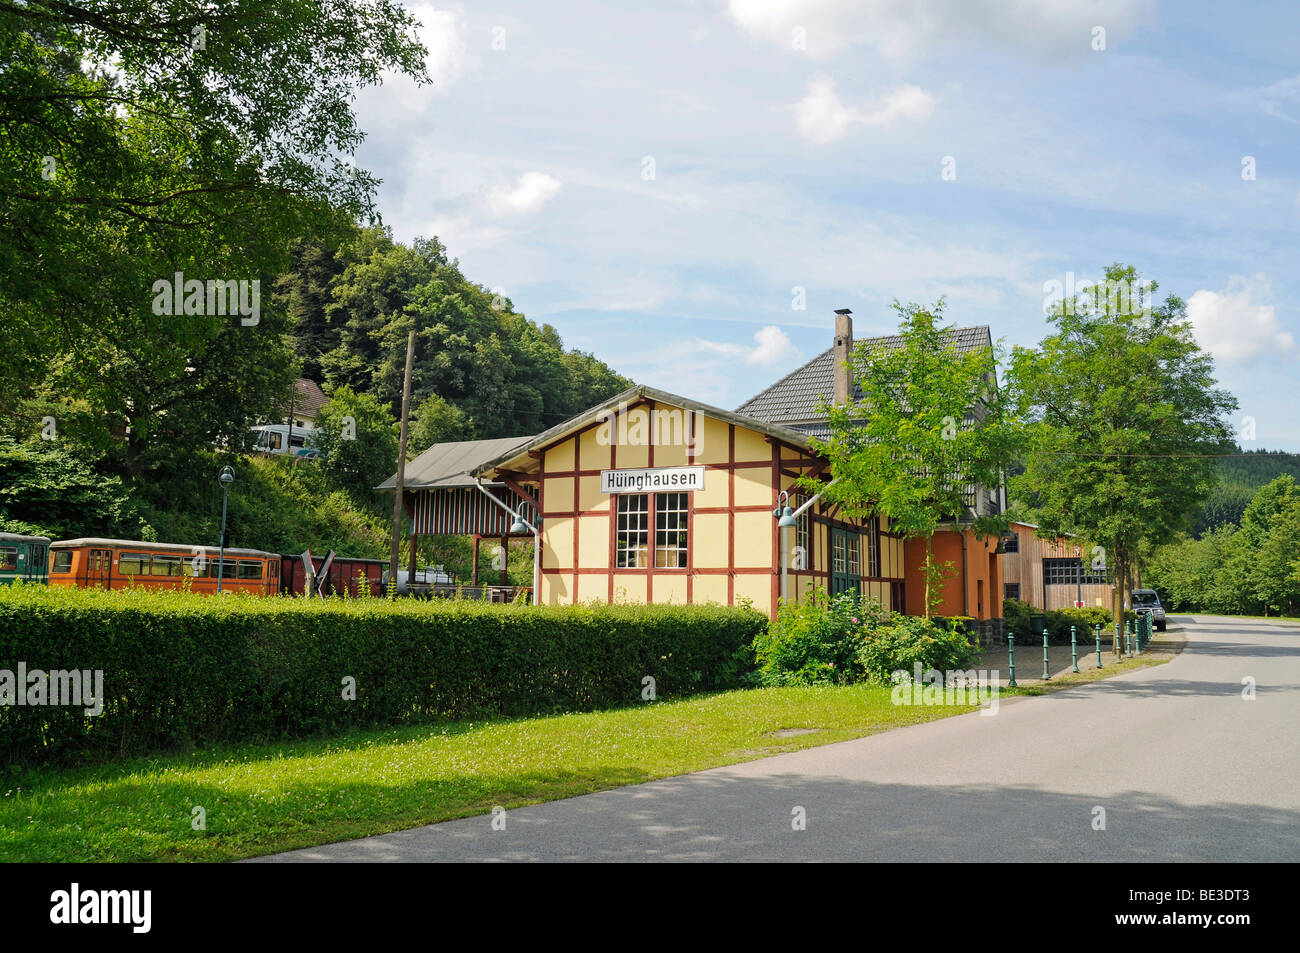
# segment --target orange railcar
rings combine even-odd
[[[219,549],[215,547],[91,538],[53,542],[50,547],[50,585],[105,588],[188,589],[197,593],[211,594],[217,591],[219,571]],[[281,555],[256,550],[227,548],[224,552],[224,562],[220,570],[222,591],[241,592],[269,595],[279,592]]]

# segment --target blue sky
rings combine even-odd
[[[400,78],[360,94],[355,107],[368,137],[356,160],[382,178],[379,208],[399,240],[437,234],[471,279],[506,293],[516,308],[636,380],[730,409],[830,345],[833,308],[851,307],[858,337],[894,330],[891,300],[946,301],[953,324],[986,324],[1009,345],[1034,343],[1043,336],[1045,284],[1100,276],[1107,263],[1123,260],[1186,301],[1201,344],[1215,355],[1219,379],[1239,398],[1238,431],[1253,417],[1255,438],[1242,447],[1300,451],[1296,380],[1300,375],[1300,278],[1294,266],[1300,211],[1300,81],[1300,5],[1083,0],[662,0],[644,3],[408,4],[421,20],[434,86],[418,89]]]

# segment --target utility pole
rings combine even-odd
[[[415,344],[415,330],[409,332],[406,357],[401,414],[399,450],[397,465],[395,498],[390,562],[389,585],[391,594],[396,592],[398,579],[399,549],[402,521],[405,469],[408,435],[408,423],[414,348]]]

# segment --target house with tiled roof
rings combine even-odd
[[[735,412],[824,440],[830,435],[826,418],[818,409],[828,403],[841,404],[862,397],[851,380],[848,361],[855,348],[851,310],[837,309],[833,345],[739,406]],[[971,487],[969,509],[932,539],[936,559],[956,566],[960,578],[945,586],[939,614],[971,616],[977,619],[999,618],[1003,588],[997,549],[999,540],[977,537],[970,526],[977,516],[1000,512],[1005,506],[1005,486],[993,487]],[[993,349],[991,331],[987,324],[946,330],[946,342],[960,354]],[[905,554],[907,588],[918,593],[924,588],[919,567],[924,558],[924,540],[907,540]],[[904,342],[900,334],[863,339],[868,350],[895,349]]]
[[[846,396],[856,401],[861,396],[855,386],[850,396],[846,362],[854,346],[851,311],[844,309],[836,312],[837,328],[835,344],[745,402],[736,409],[737,413],[775,423],[823,439],[828,436],[827,420],[816,411],[821,402],[843,402]],[[987,325],[950,329],[946,334],[947,340],[959,354],[992,347],[991,331]],[[904,340],[898,334],[862,339],[869,348],[897,348]],[[838,374],[844,375],[839,384],[844,394],[836,392]]]
[[[321,407],[328,402],[328,398],[316,382],[306,378],[298,378],[295,382],[291,406],[292,425],[296,428],[311,429],[315,426],[314,421]]]

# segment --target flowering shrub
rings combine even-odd
[[[761,683],[769,685],[813,684],[844,684],[860,681],[863,675],[858,661],[858,651],[868,630],[890,614],[878,604],[851,591],[830,598],[823,589],[816,589],[803,602],[782,603],[774,623],[754,642]]]
[[[782,605],[774,622],[755,642],[759,681],[768,685],[815,684],[850,684],[863,681],[888,683],[891,672],[901,669],[911,670],[918,661],[924,669],[948,670],[968,667],[980,654],[959,625],[941,625],[923,618],[906,616],[886,610],[876,602],[851,592],[831,597],[818,588],[802,602]]]
[[[892,672],[900,670],[911,672],[918,663],[923,670],[948,671],[971,668],[981,653],[970,641],[964,629],[958,625],[942,626],[922,617],[905,616],[894,613],[886,623],[877,627],[868,634],[858,650],[857,666],[865,679],[882,684],[889,683]]]

